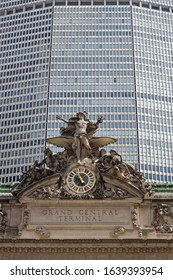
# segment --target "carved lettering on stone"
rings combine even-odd
[[[29,226],[33,227],[34,226],[67,225],[91,225],[92,222],[96,225],[113,225],[121,227],[124,226],[127,228],[132,229],[131,219],[130,212],[130,206],[116,207],[97,207],[99,208],[94,207],[90,208],[91,207],[82,207],[78,206],[72,207],[40,207],[32,206],[31,209]]]

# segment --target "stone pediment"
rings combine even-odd
[[[142,190],[138,187],[134,185],[129,180],[125,180],[118,178],[113,177],[115,176],[104,176],[103,178],[105,183],[106,189],[111,188],[113,192],[115,190],[119,190],[119,192],[117,191],[117,196],[115,196],[116,197],[120,199],[125,199],[130,198],[130,197],[143,199],[144,195],[144,191]],[[114,198],[114,197],[114,195],[110,196],[110,198]]]
[[[68,191],[66,187],[62,181],[61,183],[60,175],[55,174],[45,178],[33,183],[27,187],[20,190],[18,194],[19,201],[28,199],[31,200],[44,200],[48,199],[59,200],[80,199],[85,200],[92,199],[99,199],[103,200],[107,199],[120,200],[128,200],[134,198],[139,199],[143,199],[143,192],[135,186],[128,182],[124,181],[120,179],[109,176],[103,176],[104,183],[104,187],[103,191],[99,194],[96,190],[90,194],[90,193],[82,195],[76,194]]]
[[[50,199],[48,193],[48,188],[49,190],[49,194],[51,193],[51,189],[54,189],[55,192],[58,187],[59,183],[58,183],[60,176],[59,178],[58,174],[55,174],[48,177],[44,178],[43,178],[23,188],[19,191],[17,196],[19,199],[23,199],[32,198],[35,200],[36,198],[41,199]],[[56,194],[53,195],[56,197]],[[47,193],[46,191],[47,189]],[[36,194],[37,192],[37,196]]]

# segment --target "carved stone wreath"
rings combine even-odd
[[[162,233],[173,233],[173,207],[171,205],[165,204],[159,204],[155,210],[154,211],[154,216],[153,225],[156,231]]]

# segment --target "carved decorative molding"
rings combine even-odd
[[[36,254],[42,253],[46,254],[47,253],[51,254],[51,253],[55,254],[56,253],[66,254],[71,253],[73,254],[78,253],[76,254],[96,253],[100,254],[107,253],[114,253],[119,254],[117,253],[126,254],[173,254],[173,248],[171,248],[165,245],[165,247],[159,246],[161,247],[148,247],[144,244],[138,247],[129,246],[117,247],[108,247],[104,245],[100,244],[101,246],[98,247],[94,245],[94,241],[93,244],[90,248],[86,245],[82,245],[84,246],[80,247],[80,243],[75,247],[71,247],[67,245],[61,246],[48,247],[42,246],[41,247],[37,246],[36,247],[31,245],[30,247],[22,246],[14,247],[0,247],[0,252],[3,253],[11,253],[9,254],[16,253],[25,253],[23,254],[30,253],[38,253]]]
[[[173,206],[172,206],[168,204],[158,204],[157,208],[154,211],[154,217],[153,224],[156,231],[156,232],[165,233],[173,233]]]
[[[55,185],[47,186],[39,188],[33,192],[30,196],[31,198],[40,199],[50,199],[59,198],[60,196],[61,191],[60,190],[58,185],[56,183]]]
[[[62,240],[48,239],[43,239],[0,239],[0,253],[5,255],[2,257],[7,258],[11,256],[15,258],[17,256],[14,254],[20,254],[21,258],[26,258],[26,254],[34,254],[32,258],[39,258],[39,254],[44,254],[45,257],[47,253],[48,254],[54,254],[53,257],[59,258],[66,257],[66,254],[82,254],[80,258],[83,258],[84,254],[100,254],[103,256],[104,252],[107,259],[108,254],[124,254],[124,260],[130,253],[132,258],[136,254],[142,256],[147,253],[147,258],[149,258],[149,254],[152,258],[155,258],[153,254],[157,254],[157,259],[163,259],[163,256],[166,260],[168,258],[168,254],[170,254],[169,258],[173,258],[173,244],[172,240],[165,240],[151,239],[153,240],[135,239],[131,240],[125,239],[108,239],[110,240],[102,239],[98,240],[94,239],[79,239],[81,240],[74,239]]]

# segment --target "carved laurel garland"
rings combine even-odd
[[[8,222],[7,213],[3,208],[0,208],[0,231],[4,231],[6,227]]]
[[[30,210],[29,209],[25,209],[23,212],[23,222],[19,225],[18,230],[18,235],[21,235],[22,234],[22,230],[27,227],[29,221],[30,215]]]
[[[131,216],[132,220],[132,223],[135,229],[136,228],[138,230],[138,234],[140,238],[144,238],[143,237],[142,227],[138,224],[138,214],[137,207],[135,206],[133,211],[132,212],[132,218]]]

